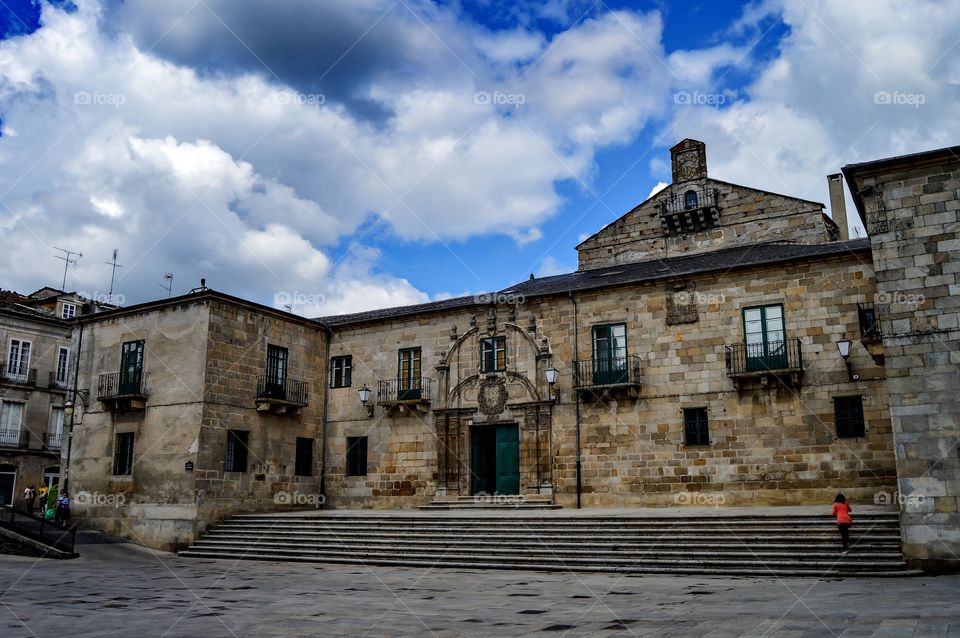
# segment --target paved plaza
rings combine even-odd
[[[81,558],[65,561],[0,555],[0,636],[7,638],[59,636],[182,636],[211,638],[223,636],[515,636],[535,634],[554,636],[755,636],[934,637],[960,638],[960,576],[878,579],[725,578],[423,569],[202,560],[181,558],[83,532],[78,539]]]

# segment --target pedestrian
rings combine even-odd
[[[33,515],[38,494],[33,484],[29,484],[27,488],[24,491],[24,498],[26,502],[26,510],[29,514]]]
[[[70,499],[66,490],[62,488],[57,499],[55,515],[55,522],[59,525],[66,525],[66,524],[70,517]]]
[[[849,530],[852,525],[851,508],[843,494],[839,493],[835,498],[832,510],[833,515],[835,516],[842,543],[842,554],[847,554],[849,549]]]

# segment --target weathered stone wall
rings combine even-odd
[[[928,568],[960,567],[960,379],[960,219],[960,163],[953,154],[928,162],[896,163],[858,172],[857,186],[864,194],[868,231],[875,247],[874,261],[877,274],[879,309],[887,359],[888,383],[897,459],[905,556]]]
[[[890,422],[884,387],[884,370],[860,342],[854,344],[850,363],[860,380],[850,381],[835,344],[844,335],[854,340],[859,333],[857,303],[873,300],[875,285],[867,251],[827,260],[701,276],[686,280],[699,306],[696,323],[667,325],[667,281],[577,294],[575,349],[573,302],[565,296],[529,300],[514,308],[498,306],[495,329],[508,336],[508,368],[522,374],[531,388],[509,390],[508,408],[495,419],[530,424],[519,408],[524,401],[536,403],[548,397],[538,345],[547,338],[551,363],[561,371],[559,405],[544,407],[552,466],[546,472],[561,505],[576,504],[576,413],[571,362],[591,358],[591,326],[622,321],[627,325],[628,350],[641,357],[643,386],[638,399],[585,397],[580,405],[584,504],[599,506],[662,505],[705,501],[727,504],[825,503],[841,490],[857,502],[873,502],[878,493],[893,493],[895,479]],[[469,473],[469,424],[485,422],[471,378],[480,362],[476,337],[488,331],[487,306],[336,329],[330,355],[353,355],[353,387],[331,391],[329,420],[328,495],[335,506],[392,507],[421,504],[446,484],[437,465],[442,408],[465,420],[458,443],[462,470]],[[747,384],[740,392],[726,375],[724,345],[743,342],[742,309],[750,305],[784,303],[787,336],[801,338],[806,371],[799,386],[774,378],[765,386]],[[379,406],[373,419],[367,419],[355,392],[363,382],[376,391],[375,380],[396,377],[397,348],[419,345],[423,350],[423,375],[434,377],[434,402],[429,412],[388,417]],[[853,439],[836,439],[833,396],[863,394],[867,436]],[[711,446],[702,449],[683,446],[683,407],[709,407]],[[344,477],[346,436],[370,436],[368,477]],[[536,464],[530,455],[532,436],[521,450],[521,493],[537,493]],[[438,392],[461,384],[463,392]]]
[[[836,225],[822,213],[822,204],[775,194],[707,178],[673,184],[591,237],[578,246],[579,268],[585,270],[651,259],[700,253],[740,244],[779,240],[810,244],[828,241],[836,236]],[[685,191],[694,189],[702,199],[705,189],[717,189],[720,224],[713,228],[679,236],[667,236],[663,227],[659,202],[675,194],[680,202]]]
[[[87,407],[79,406],[75,426],[69,474],[74,503],[73,513],[88,525],[153,548],[172,549],[192,541],[196,532],[196,509],[193,472],[185,471],[185,463],[192,459],[203,412],[203,385],[209,308],[205,302],[196,302],[102,319],[83,326],[78,387],[87,395]],[[99,375],[119,372],[122,342],[139,339],[145,342],[144,360],[146,409],[122,412],[110,411],[97,397]],[[134,466],[130,476],[113,476],[116,433],[134,432]],[[75,330],[73,343],[80,343],[80,327]]]
[[[205,348],[204,408],[195,470],[198,510],[198,523],[201,527],[234,513],[311,508],[320,506],[320,470],[322,422],[325,396],[326,337],[322,328],[291,315],[289,319],[267,314],[255,309],[217,301],[211,301],[208,338]],[[257,412],[255,400],[258,377],[266,374],[267,344],[287,348],[289,356],[287,379],[306,381],[308,388],[307,405],[289,414]],[[228,472],[224,469],[228,429],[249,431],[248,472]],[[296,437],[314,439],[314,460],[311,476],[295,476]]]

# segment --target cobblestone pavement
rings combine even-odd
[[[671,636],[908,637],[960,638],[960,576],[883,579],[806,579],[639,576],[318,565],[186,559],[83,533],[79,559],[64,561],[0,555],[0,636],[6,638],[58,636],[183,636],[209,638],[224,636],[449,636],[472,635],[514,636],[536,634],[551,636]]]

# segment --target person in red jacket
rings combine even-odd
[[[847,554],[849,545],[849,530],[852,525],[851,508],[847,503],[844,495],[841,493],[836,495],[832,510],[833,515],[836,517],[838,529],[841,537],[842,545],[842,554]]]

